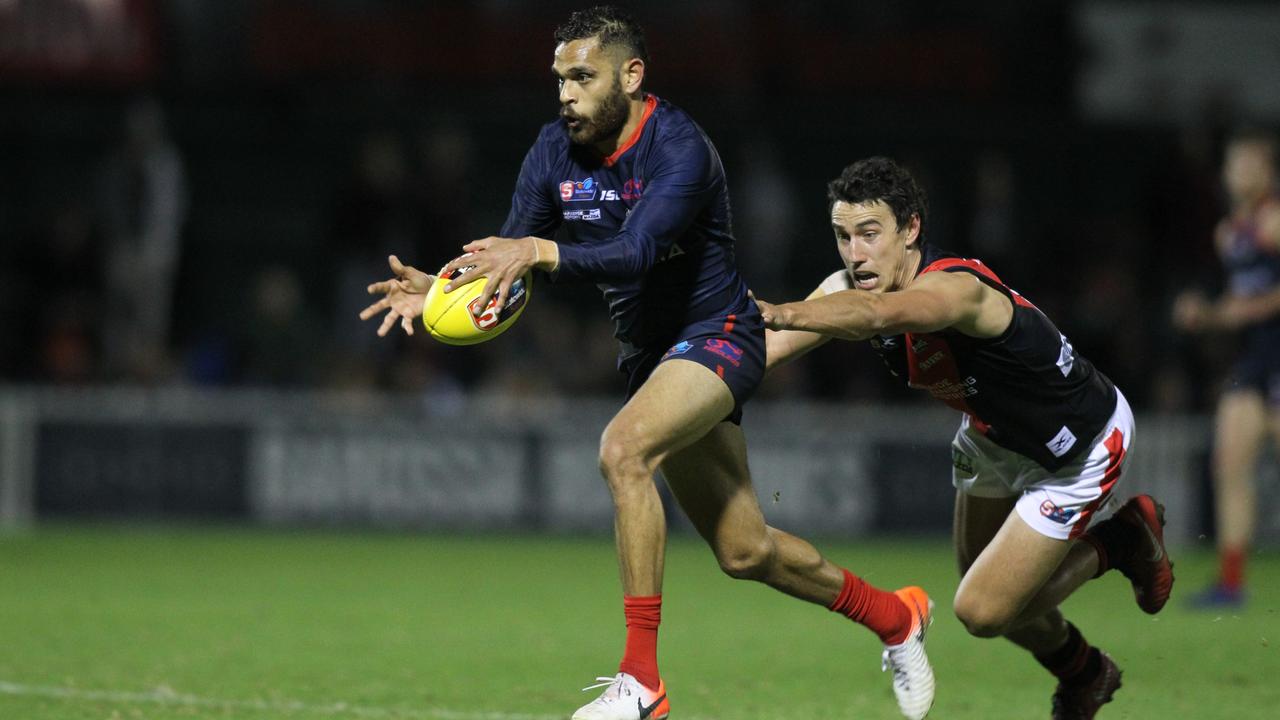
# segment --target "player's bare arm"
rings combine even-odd
[[[853,289],[833,293],[809,300],[769,307],[764,316],[766,327],[775,330],[800,330],[846,340],[865,340],[877,335],[894,335],[906,332],[934,332],[949,328],[974,337],[996,337],[1005,331],[1012,319],[1013,305],[1005,295],[989,287],[969,273],[929,273],[914,280],[909,287],[897,291],[877,293]]]
[[[766,330],[766,375],[775,368],[799,357],[828,342],[832,337],[812,332],[797,330]],[[804,300],[811,300],[851,287],[851,282],[845,269],[833,273],[808,295]],[[753,296],[766,319],[776,306]]]
[[[491,298],[497,297],[496,307],[504,307],[512,284],[532,268],[549,271],[555,270],[559,261],[559,246],[554,241],[530,236],[521,238],[505,238],[490,236],[467,244],[462,248],[465,254],[449,262],[441,272],[445,273],[466,268],[465,272],[454,278],[443,288],[447,293],[480,277],[490,278],[476,308],[487,307]]]
[[[420,315],[425,297],[436,277],[410,266],[404,265],[394,254],[387,259],[394,276],[384,281],[373,283],[366,288],[370,295],[384,294],[384,297],[364,309],[359,315],[361,320],[368,320],[383,310],[388,311],[377,331],[378,336],[385,337],[398,319],[405,334],[413,335],[413,319]]]

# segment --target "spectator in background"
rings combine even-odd
[[[162,107],[153,99],[145,98],[130,105],[125,114],[123,139],[104,161],[98,177],[99,209],[104,237],[104,305],[102,317],[105,371],[111,377],[140,381],[157,380],[169,371],[168,346],[174,284],[180,251],[181,233],[187,207],[187,190],[182,158],[167,131]]]
[[[1227,291],[1213,302],[1196,292],[1185,293],[1176,300],[1173,315],[1175,325],[1189,333],[1238,332],[1243,345],[1216,412],[1216,433],[1212,472],[1215,495],[1216,536],[1220,557],[1218,581],[1195,599],[1200,606],[1235,606],[1243,603],[1245,556],[1254,538],[1256,497],[1255,474],[1269,423],[1280,421],[1280,188],[1277,184],[1277,139],[1269,133],[1251,130],[1235,133],[1226,146],[1222,175],[1229,202],[1229,211],[1216,228],[1215,245],[1227,274]]]

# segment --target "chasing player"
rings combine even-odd
[[[1186,332],[1237,331],[1242,339],[1240,353],[1218,404],[1212,473],[1215,493],[1216,534],[1220,565],[1218,581],[1194,598],[1195,603],[1207,607],[1242,604],[1246,555],[1252,542],[1256,519],[1255,471],[1269,424],[1280,434],[1280,190],[1277,186],[1276,162],[1277,140],[1270,134],[1253,130],[1236,133],[1227,144],[1222,175],[1230,204],[1229,213],[1218,225],[1215,245],[1227,273],[1227,291],[1213,303],[1194,291],[1180,297],[1174,306],[1174,323]]]
[[[716,150],[698,126],[680,109],[641,90],[647,68],[644,37],[635,22],[612,7],[599,7],[576,13],[557,31],[553,70],[559,82],[560,118],[544,127],[521,167],[508,218],[500,234],[465,245],[471,255],[449,262],[446,271],[472,266],[449,286],[486,276],[501,308],[511,283],[532,267],[560,279],[598,282],[610,307],[620,345],[619,368],[628,378],[628,401],[603,432],[598,459],[615,505],[615,530],[627,631],[624,653],[617,674],[601,679],[602,694],[572,715],[579,720],[656,720],[669,715],[667,691],[657,665],[656,641],[660,617],[666,526],[653,475],[659,468],[678,501],[730,577],[760,581],[790,595],[828,607],[868,627],[880,637],[900,708],[907,718],[923,718],[934,700],[933,675],[923,648],[931,602],[919,587],[884,592],[827,560],[805,541],[766,525],[749,477],[741,419],[742,407],[762,379],[765,362],[763,321],[735,267],[725,175]],[[378,332],[382,336],[398,322],[409,333],[433,278],[392,258],[393,278],[368,289],[386,296],[360,314],[364,320],[388,309]]]
[[[1140,608],[1157,613],[1166,603],[1174,579],[1162,538],[1162,509],[1146,494],[1132,498],[1108,520],[1089,525],[1110,503],[1133,437],[1133,419],[1123,395],[1074,348],[1045,315],[979,261],[951,255],[923,241],[927,199],[911,174],[887,158],[871,158],[850,165],[829,185],[830,217],[844,269],[831,275],[805,301],[778,305],[758,302],[769,332],[767,354],[770,368],[798,356],[832,338],[870,341],[894,375],[964,413],[953,444],[953,482],[957,489],[954,536],[962,577],[955,599],[954,611],[971,634],[981,637],[1003,636],[1026,649],[1059,680],[1053,699],[1053,719],[1092,718],[1120,685],[1120,672],[1109,656],[1092,647],[1056,607],[1078,586],[1114,567],[1130,578]]]

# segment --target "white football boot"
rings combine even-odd
[[[662,720],[668,717],[669,705],[664,684],[661,680],[657,690],[650,690],[630,674],[620,672],[612,677],[597,677],[598,684],[587,686],[583,691],[604,687],[604,691],[598,698],[577,710],[570,720]]]
[[[907,605],[912,615],[912,625],[906,641],[897,645],[886,645],[882,657],[882,670],[893,670],[893,687],[901,713],[911,720],[921,720],[926,717],[933,703],[935,691],[934,676],[925,651],[925,636],[932,619],[933,603],[922,588],[912,586],[896,590],[894,594]]]

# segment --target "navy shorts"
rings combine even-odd
[[[675,358],[696,362],[715,372],[730,390],[734,399],[734,408],[726,420],[740,425],[743,406],[759,385],[764,375],[765,359],[764,324],[754,301],[749,301],[749,309],[745,312],[698,322],[683,328],[671,342],[644,348],[620,361],[619,369],[627,376],[627,400],[631,398],[661,362]]]
[[[1258,393],[1271,406],[1280,408],[1280,339],[1274,332],[1267,335],[1259,333],[1248,339],[1244,348],[1231,370],[1225,390],[1229,392],[1234,391],[1250,391]]]

